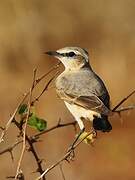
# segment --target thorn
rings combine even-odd
[[[24,177],[23,173],[20,169],[20,171],[17,176],[17,179],[20,180],[25,180]],[[8,176],[5,178],[10,179],[15,179],[15,176]]]
[[[31,172],[34,174],[40,172],[39,168],[38,168],[34,171]]]
[[[27,94],[28,93],[23,93],[23,96],[26,96]]]
[[[31,143],[42,142],[42,140],[38,139],[41,137],[37,136],[36,137],[34,136],[30,137],[30,139]]]
[[[5,178],[10,179],[14,179],[16,177],[14,176],[8,176]]]
[[[64,159],[69,163],[71,162],[68,160],[68,156],[67,158]]]
[[[4,141],[3,137],[2,140],[0,137],[0,143],[3,142],[4,142]]]
[[[4,131],[5,129],[5,128],[0,126],[0,129]]]
[[[38,162],[40,165],[42,163],[44,159],[39,159]]]
[[[14,161],[14,159],[12,150],[9,151],[12,161],[13,163]]]
[[[17,175],[17,179],[20,180],[24,180],[24,176],[22,171],[20,170],[19,174]]]
[[[59,118],[57,126],[58,125],[59,126],[61,122],[61,118]]]

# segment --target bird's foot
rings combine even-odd
[[[79,137],[80,140],[84,140],[82,141],[87,144],[93,145],[93,141],[94,143],[96,136],[97,138],[97,133],[93,128],[92,131],[88,132],[84,131]]]
[[[74,153],[75,146],[78,140],[79,139],[80,139],[81,133],[82,135],[85,129],[84,127],[79,133],[79,135],[78,133],[75,139],[71,145],[69,147],[67,151],[67,153],[69,153],[68,159],[66,159],[68,163],[69,162],[72,160],[73,161],[75,157],[75,151]]]

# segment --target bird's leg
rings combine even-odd
[[[79,133],[73,142],[69,147],[67,151],[68,152],[70,153],[69,158],[69,160],[73,160],[75,156],[74,147],[74,146],[80,137],[84,132],[85,128],[84,128],[82,129],[81,129]],[[68,159],[67,161],[69,162]]]
[[[92,127],[90,132],[88,132],[84,131],[80,136],[79,138],[80,140],[85,139],[83,141],[85,142],[83,143],[89,144],[93,146],[93,141],[94,143],[96,136],[97,138],[97,133],[95,129],[93,128]]]
[[[70,146],[68,150],[68,152],[72,150],[74,146],[82,134],[85,130],[85,128],[81,129],[79,133],[73,142]]]
[[[72,148],[78,140],[85,130],[85,128],[84,128],[80,130],[79,135],[78,133],[73,143],[72,144]]]

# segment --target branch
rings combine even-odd
[[[48,133],[58,128],[69,126],[71,125],[71,126],[75,127],[76,123],[76,121],[68,123],[61,123],[60,121],[54,126],[42,132],[41,132],[29,137],[26,132],[27,128],[27,123],[30,113],[30,109],[33,104],[37,101],[39,100],[39,99],[48,88],[50,84],[54,79],[55,78],[57,73],[48,81],[44,88],[36,98],[32,101],[32,93],[34,89],[38,84],[42,80],[54,70],[58,68],[60,64],[61,63],[59,63],[54,66],[46,73],[40,77],[41,78],[36,79],[36,70],[34,71],[32,85],[30,89],[25,95],[17,107],[9,120],[6,125],[5,128],[0,128],[2,129],[2,133],[0,137],[0,142],[4,141],[3,140],[4,135],[5,136],[8,129],[11,123],[14,119],[14,124],[15,124],[22,133],[23,139],[13,144],[4,150],[3,149],[0,153],[0,155],[5,153],[8,152],[11,154],[11,158],[12,156],[12,152],[15,147],[21,143],[23,143],[22,148],[21,154],[20,158],[18,162],[16,174],[15,179],[17,179],[19,174],[21,171],[20,167],[21,167],[22,160],[26,149],[26,141],[28,142],[29,146],[29,152],[30,150],[32,154],[36,161],[38,167],[36,171],[37,172],[39,172],[41,176],[38,179],[44,178],[42,179],[45,180],[45,175],[52,169],[59,165],[65,160],[69,162],[71,160],[72,160],[74,153],[74,151],[79,144],[86,138],[91,134],[93,134],[93,131],[92,131],[80,141],[74,144],[73,144],[72,148],[67,151],[64,156],[51,166],[44,171],[43,172],[42,165],[42,161],[39,157],[35,149],[34,144],[41,135]],[[15,120],[15,117],[21,104],[22,104],[27,97],[29,94],[28,106],[28,110],[25,118],[23,124],[21,124]],[[124,111],[135,108],[135,105],[130,106],[126,107],[122,107],[118,109],[118,107],[122,104],[131,96],[135,93],[135,90],[123,99],[113,108],[112,112],[116,112],[118,113],[122,111]],[[62,169],[61,172],[63,172]],[[63,178],[64,180],[64,175]]]
[[[6,134],[7,131],[10,126],[11,123],[18,111],[18,109],[20,106],[24,101],[28,95],[28,94],[27,92],[21,101],[16,108],[14,112],[7,123],[1,134],[0,139],[0,143],[4,141],[3,139]]]
[[[8,152],[11,153],[15,147],[19,145],[21,142],[22,144],[22,140],[18,141],[8,147],[3,150],[0,151],[0,155],[1,155]]]
[[[40,77],[41,78],[36,79],[35,86],[43,79],[53,71],[59,67],[61,63],[62,62],[59,62],[53,66],[49,71]]]
[[[2,132],[0,138],[0,143],[4,141],[3,139],[6,134],[7,131],[10,126],[11,123],[17,113],[18,109],[20,106],[24,101],[30,93],[30,91],[28,91],[24,96],[23,98],[18,105],[13,113],[11,117],[8,121],[5,127],[3,129],[1,126]],[[58,68],[61,63],[60,62],[58,63],[52,67],[49,71],[40,77],[41,78],[36,79],[33,85],[33,89],[38,85],[40,81],[41,81],[48,75],[53,71]]]
[[[49,132],[58,128],[60,128],[68,126],[74,126],[75,129],[77,127],[75,127],[77,123],[78,122],[75,121],[67,123],[62,123],[58,122],[57,125],[54,126],[42,132],[38,133],[30,138],[35,139],[40,138],[38,137]]]
[[[129,97],[131,97],[135,92],[135,90],[133,91],[127,96],[120,101],[112,110],[112,112],[117,112],[116,109],[117,111],[118,107],[121,107],[119,106],[125,102],[125,101],[129,99]],[[132,107],[131,109],[133,109]]]
[[[35,140],[30,137],[28,137],[27,133],[26,135],[26,141],[28,142],[29,146],[29,152],[30,150],[33,155],[36,161],[37,165],[38,168],[37,168],[36,172],[39,172],[41,175],[43,171],[42,167],[42,163],[41,165],[42,161],[39,157],[35,149],[33,144],[38,141],[36,140]],[[17,128],[18,128],[21,132],[22,128],[18,122],[14,119],[13,123],[14,123]],[[10,145],[8,148],[2,151],[4,152],[1,153],[4,153],[8,150],[7,149],[10,149]],[[19,142],[21,143],[24,141],[22,140]],[[45,178],[42,179],[45,180]]]
[[[68,152],[67,150],[66,154],[55,163],[45,170],[42,174],[42,175],[37,178],[36,179],[36,180],[40,180],[42,178],[47,174],[54,168],[64,161],[65,160],[69,162],[69,160],[72,160],[73,156],[72,157],[72,152],[74,155],[74,151],[84,140],[85,139],[90,135],[93,134],[93,131],[90,131],[85,137],[81,139],[78,143],[74,144],[74,146],[72,146],[72,147]]]
[[[29,145],[30,145],[29,152],[30,150],[33,155],[37,163],[38,168],[37,168],[36,172],[39,172],[41,174],[44,172],[42,168],[42,164],[41,166],[42,161],[39,157],[35,149],[33,143],[35,142],[33,141],[26,135],[26,139]],[[45,180],[45,178],[42,179]]]
[[[56,73],[55,74],[47,83],[44,88],[41,92],[31,103],[31,105],[35,105],[33,104],[37,101],[39,101],[39,99],[43,94],[47,89],[48,91],[48,88],[50,84],[54,79],[59,72],[59,71]]]
[[[22,171],[20,171],[17,177],[18,180],[25,180],[25,179],[24,175]],[[15,179],[15,176],[8,176],[5,178],[10,179]]]
[[[35,69],[33,73],[33,78],[32,85],[29,92],[30,96],[29,94],[28,109],[28,110],[26,118],[24,125],[23,132],[23,143],[22,150],[19,161],[18,162],[17,168],[16,172],[15,179],[17,179],[17,177],[20,171],[20,168],[23,157],[25,151],[26,145],[26,136],[27,122],[30,114],[30,110],[32,97],[32,93],[34,88],[36,76],[37,69]]]
[[[131,106],[123,107],[122,107],[117,110],[114,111],[117,113],[118,113],[129,110],[135,109],[135,105],[129,105]]]
[[[31,137],[28,137],[26,134],[26,139],[30,146],[30,150],[32,153],[37,163],[38,167],[38,170],[37,168],[36,172],[40,172],[41,175],[43,172],[44,172],[41,165],[42,161],[38,156],[38,155],[35,150],[33,144],[36,140],[40,136],[43,134],[45,134],[55,129],[68,126],[72,126],[71,125],[75,127],[76,123],[76,121],[75,121],[68,123],[60,123],[60,119],[58,123],[58,124],[47,130],[43,132],[37,134]],[[22,151],[19,163],[18,162],[18,167],[20,167],[20,162],[22,161],[23,153],[24,155],[24,150],[22,150]],[[45,180],[45,179],[44,175],[43,178],[42,176],[43,180]],[[17,167],[18,171],[19,173],[19,170]],[[24,139],[23,142],[24,144]],[[17,173],[16,174],[17,176]]]
[[[28,137],[27,135],[26,140],[30,141],[32,142],[28,144],[30,145],[32,143],[33,144],[36,140],[36,139],[40,138],[41,135],[46,134],[58,128],[61,128],[69,126],[74,126],[74,128],[77,122],[75,121],[68,123],[59,123],[56,125],[40,133],[37,133],[36,135]],[[13,144],[9,146],[3,150],[0,151],[0,155],[1,155],[8,152],[12,150],[21,143],[23,142],[23,140],[19,140],[21,141],[16,142]],[[14,121],[15,125],[19,128],[19,125],[18,127],[16,123],[15,120]]]

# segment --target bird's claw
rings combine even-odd
[[[67,162],[69,163],[69,162],[74,160],[75,156],[74,148],[72,144],[68,149],[67,151],[68,155],[68,157],[66,159]]]
[[[97,132],[95,130],[92,130],[92,132],[89,134],[89,132],[84,131],[79,138],[80,140],[85,139],[83,140],[84,143],[93,145],[93,142],[95,141],[95,139],[97,137]],[[89,134],[89,135],[88,134]]]

